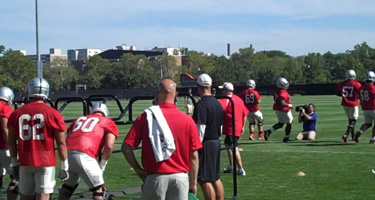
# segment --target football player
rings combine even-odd
[[[347,129],[345,133],[342,137],[343,141],[346,142],[348,141],[348,136],[350,133],[353,140],[354,138],[354,130],[357,119],[359,114],[358,113],[358,103],[359,91],[361,87],[361,83],[360,83],[354,79],[356,79],[356,74],[354,70],[348,70],[346,73],[346,80],[344,81],[339,83],[336,87],[336,95],[342,97],[341,105],[342,105],[348,119],[348,124]]]
[[[49,94],[49,84],[44,78],[34,78],[29,82],[27,90],[28,90],[29,103],[14,111],[11,115],[8,121],[9,135],[9,147],[11,158],[11,163],[15,178],[19,177],[19,191],[23,200],[30,200],[34,199],[34,194],[36,200],[48,200],[50,197],[50,193],[53,193],[55,184],[55,165],[57,164],[55,155],[54,142],[56,142],[57,148],[61,163],[59,176],[62,181],[68,178],[68,167],[67,150],[65,140],[65,125],[64,120],[59,112],[53,108],[45,104]]]
[[[374,84],[375,80],[375,73],[371,71],[370,71],[366,73],[366,84],[361,86],[360,91],[360,96],[361,106],[363,111],[364,119],[365,122],[357,132],[354,139],[358,144],[361,135],[362,133],[372,126],[373,119],[374,121],[375,119],[375,88]],[[375,126],[372,131],[372,137],[370,141],[370,145],[375,143]]]
[[[289,83],[285,78],[279,77],[276,83],[277,87],[274,93],[274,101],[273,110],[275,110],[276,115],[278,119],[278,123],[274,124],[271,128],[265,131],[264,135],[264,139],[267,141],[269,138],[271,133],[278,129],[283,127],[285,123],[286,124],[285,133],[285,135],[282,141],[286,143],[287,143],[291,140],[289,139],[292,127],[293,115],[292,117],[291,109],[293,106],[290,101],[290,97],[288,92],[286,91],[289,87]]]
[[[108,160],[111,156],[115,140],[118,136],[118,130],[114,121],[108,117],[108,111],[107,106],[103,103],[95,103],[91,109],[91,114],[78,118],[72,123],[68,129],[67,143],[69,163],[69,178],[65,181],[60,190],[59,197],[60,200],[70,199],[74,191],[78,186],[80,177],[83,179],[93,193],[93,199],[98,200],[105,199],[105,188],[103,174]],[[96,160],[99,154],[102,154],[99,163]]]
[[[255,130],[255,123],[257,122],[259,134],[258,132],[258,139],[262,139],[264,138],[263,127],[263,117],[262,113],[259,109],[258,104],[260,103],[261,99],[260,95],[259,94],[255,89],[256,85],[255,81],[251,79],[250,79],[246,81],[246,85],[247,89],[242,92],[239,96],[244,102],[244,103],[246,107],[249,112],[247,118],[249,121],[249,127],[250,133],[249,138],[250,140],[254,140],[255,136],[254,132]]]
[[[11,106],[14,98],[14,93],[10,88],[6,87],[1,87],[0,90],[0,132],[2,136],[0,138],[0,170],[3,172],[7,172],[10,174],[11,180],[7,190],[7,199],[17,199],[18,193],[18,180],[13,177],[12,171],[10,167],[10,162],[11,164],[9,150],[7,146],[8,138],[8,119],[13,111]],[[3,173],[0,179],[0,189],[3,184],[3,178],[5,174]]]

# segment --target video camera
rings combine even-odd
[[[295,111],[297,112],[301,112],[302,110],[303,109],[304,109],[306,114],[308,114],[312,111],[310,111],[310,107],[309,104],[305,104],[305,105],[296,106]]]

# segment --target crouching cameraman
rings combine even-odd
[[[316,138],[316,127],[317,115],[315,112],[315,105],[311,103],[310,104],[296,107],[296,111],[300,112],[299,113],[298,121],[301,123],[303,122],[303,131],[298,134],[296,138],[298,140],[315,140]]]

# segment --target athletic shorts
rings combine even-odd
[[[9,150],[1,149],[0,152],[0,170],[2,170],[2,175],[5,175],[7,172],[9,175],[13,175],[10,173],[13,171],[8,167],[10,167],[10,163],[11,163]]]
[[[372,123],[375,119],[375,110],[363,110],[364,120],[366,124],[372,124]]]
[[[218,140],[207,140],[202,142],[203,148],[202,148],[198,150],[199,156],[199,162],[198,181],[201,182],[214,182],[220,178],[220,162],[221,148],[220,139],[216,139]]]
[[[291,124],[293,120],[293,118],[292,114],[290,110],[288,111],[282,111],[276,110],[275,112],[278,119],[278,122],[284,124]]]
[[[103,173],[103,172],[100,168],[98,162],[93,158],[82,152],[73,150],[69,150],[68,152],[69,172],[69,179],[64,182],[65,184],[73,187],[74,186],[79,183],[80,178],[82,178],[89,187],[91,189],[100,185],[104,184]]]
[[[348,118],[348,119],[352,119],[357,120],[359,116],[358,106],[352,107],[343,106],[343,108]]]
[[[224,142],[225,146],[231,146],[233,143],[233,136],[231,135],[226,135]],[[234,143],[235,147],[238,147],[238,143],[239,137],[235,137],[235,139]]]
[[[248,121],[249,119],[249,125],[251,124],[255,124],[257,122],[261,122],[263,120],[263,116],[261,111],[257,110],[259,111],[251,112],[250,111],[247,117]]]
[[[19,186],[19,192],[23,195],[29,196],[33,196],[35,193],[45,194],[49,194],[54,192],[54,188],[56,184],[55,177],[55,166],[45,167],[24,166],[20,166],[19,170],[19,176],[20,178],[18,186]]]
[[[187,173],[176,173],[172,174],[151,174],[147,176],[144,184],[142,188],[141,200],[153,200],[176,199],[188,199],[189,184],[188,175]]]

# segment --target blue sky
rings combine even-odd
[[[161,47],[186,47],[190,49],[218,55],[226,54],[226,44],[230,42],[232,53],[246,47],[252,44],[256,51],[267,50],[280,50],[294,56],[307,54],[311,52],[324,53],[328,51],[337,53],[352,49],[354,45],[366,42],[371,46],[375,48],[375,1],[371,0],[255,0],[184,0],[166,0],[162,1],[146,0],[131,1],[117,0],[65,0],[61,1],[53,0],[39,0],[39,17],[40,49],[41,53],[47,53],[49,48],[61,48],[65,54],[67,49],[88,48],[98,48],[105,50],[122,44],[135,45],[138,50],[150,49],[156,46]],[[28,54],[35,54],[35,0],[5,0],[1,2],[0,13],[0,43],[8,48],[26,50]]]

